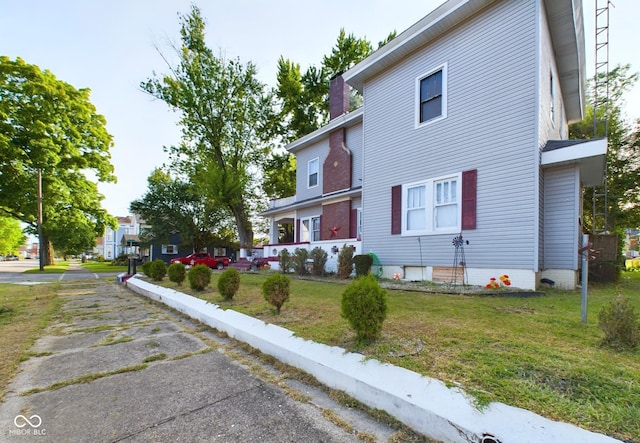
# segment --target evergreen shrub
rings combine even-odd
[[[291,257],[289,251],[285,248],[279,252],[278,257],[279,262],[280,272],[284,274],[288,273],[290,269],[292,264],[291,261]]]
[[[186,278],[186,268],[184,264],[180,262],[175,262],[169,266],[167,271],[169,280],[179,285],[183,283]]]
[[[339,278],[345,279],[349,278],[353,270],[353,247],[344,244],[338,255],[338,274]]]
[[[231,300],[237,292],[239,288],[240,284],[240,274],[238,270],[233,267],[229,267],[224,271],[222,272],[218,280],[217,287],[219,292],[222,296],[224,300]]]
[[[373,265],[373,257],[368,254],[360,254],[353,257],[353,261],[355,265],[356,277],[361,277],[369,274],[371,270],[371,266]]]
[[[157,260],[152,261],[149,267],[149,276],[155,281],[160,281],[164,278],[167,273],[167,267],[164,261],[160,259],[155,259]]]
[[[146,275],[150,277],[150,267],[152,262],[150,261],[145,261],[141,266],[142,272]]]
[[[294,255],[292,261],[292,266],[294,270],[298,275],[303,276],[308,274],[307,267],[307,261],[309,257],[309,253],[307,249],[301,248],[295,248]]]
[[[187,275],[191,289],[195,290],[200,291],[204,290],[210,283],[211,279],[211,270],[207,266],[203,264],[199,264],[190,268]]]
[[[281,307],[285,302],[289,300],[290,288],[290,280],[287,276],[277,273],[266,278],[261,287],[265,300],[276,308],[276,314],[280,314]]]
[[[368,274],[359,278],[348,285],[342,295],[341,306],[341,314],[349,323],[351,327],[356,332],[356,340],[361,343],[368,343],[379,337],[387,312],[387,298],[386,291],[380,287],[376,279],[372,274]]]
[[[326,263],[328,259],[328,253],[323,249],[319,247],[315,247],[310,253],[310,257],[313,262],[312,274],[316,276],[320,276],[324,275],[326,271],[325,272]]]

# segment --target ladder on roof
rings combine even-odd
[[[593,138],[608,137],[609,96],[609,5],[613,3],[609,0],[595,0],[595,63],[593,108]],[[607,164],[605,159],[604,172],[604,184],[593,188],[592,203],[592,233],[608,233],[610,229],[608,211]]]

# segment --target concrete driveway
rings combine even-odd
[[[343,442],[396,440],[394,430],[357,410],[343,407],[331,400],[322,389],[302,383],[249,355],[230,340],[219,337],[215,332],[148,300],[133,294],[110,279],[69,279],[65,277],[60,295],[64,300],[63,312],[36,342],[31,349],[31,358],[22,364],[0,408],[0,441],[79,442],[161,442],[174,441],[199,442]]]

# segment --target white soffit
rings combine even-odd
[[[544,152],[542,152],[541,161],[541,166],[546,167],[560,166],[567,164],[578,164],[580,167],[580,178],[583,186],[596,186],[602,184],[604,176],[604,172],[607,148],[607,138],[592,140]]]

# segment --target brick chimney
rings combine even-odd
[[[345,82],[340,72],[330,79],[330,95],[329,99],[330,113],[330,120],[349,112],[350,100],[350,92],[349,87]]]
[[[351,188],[351,183],[352,173],[351,169],[352,165],[351,153],[346,144],[346,128],[340,127],[330,132],[329,139],[329,151],[323,165],[323,193],[326,194]],[[330,121],[349,112],[350,96],[349,86],[345,83],[341,74],[338,74],[330,80]]]

